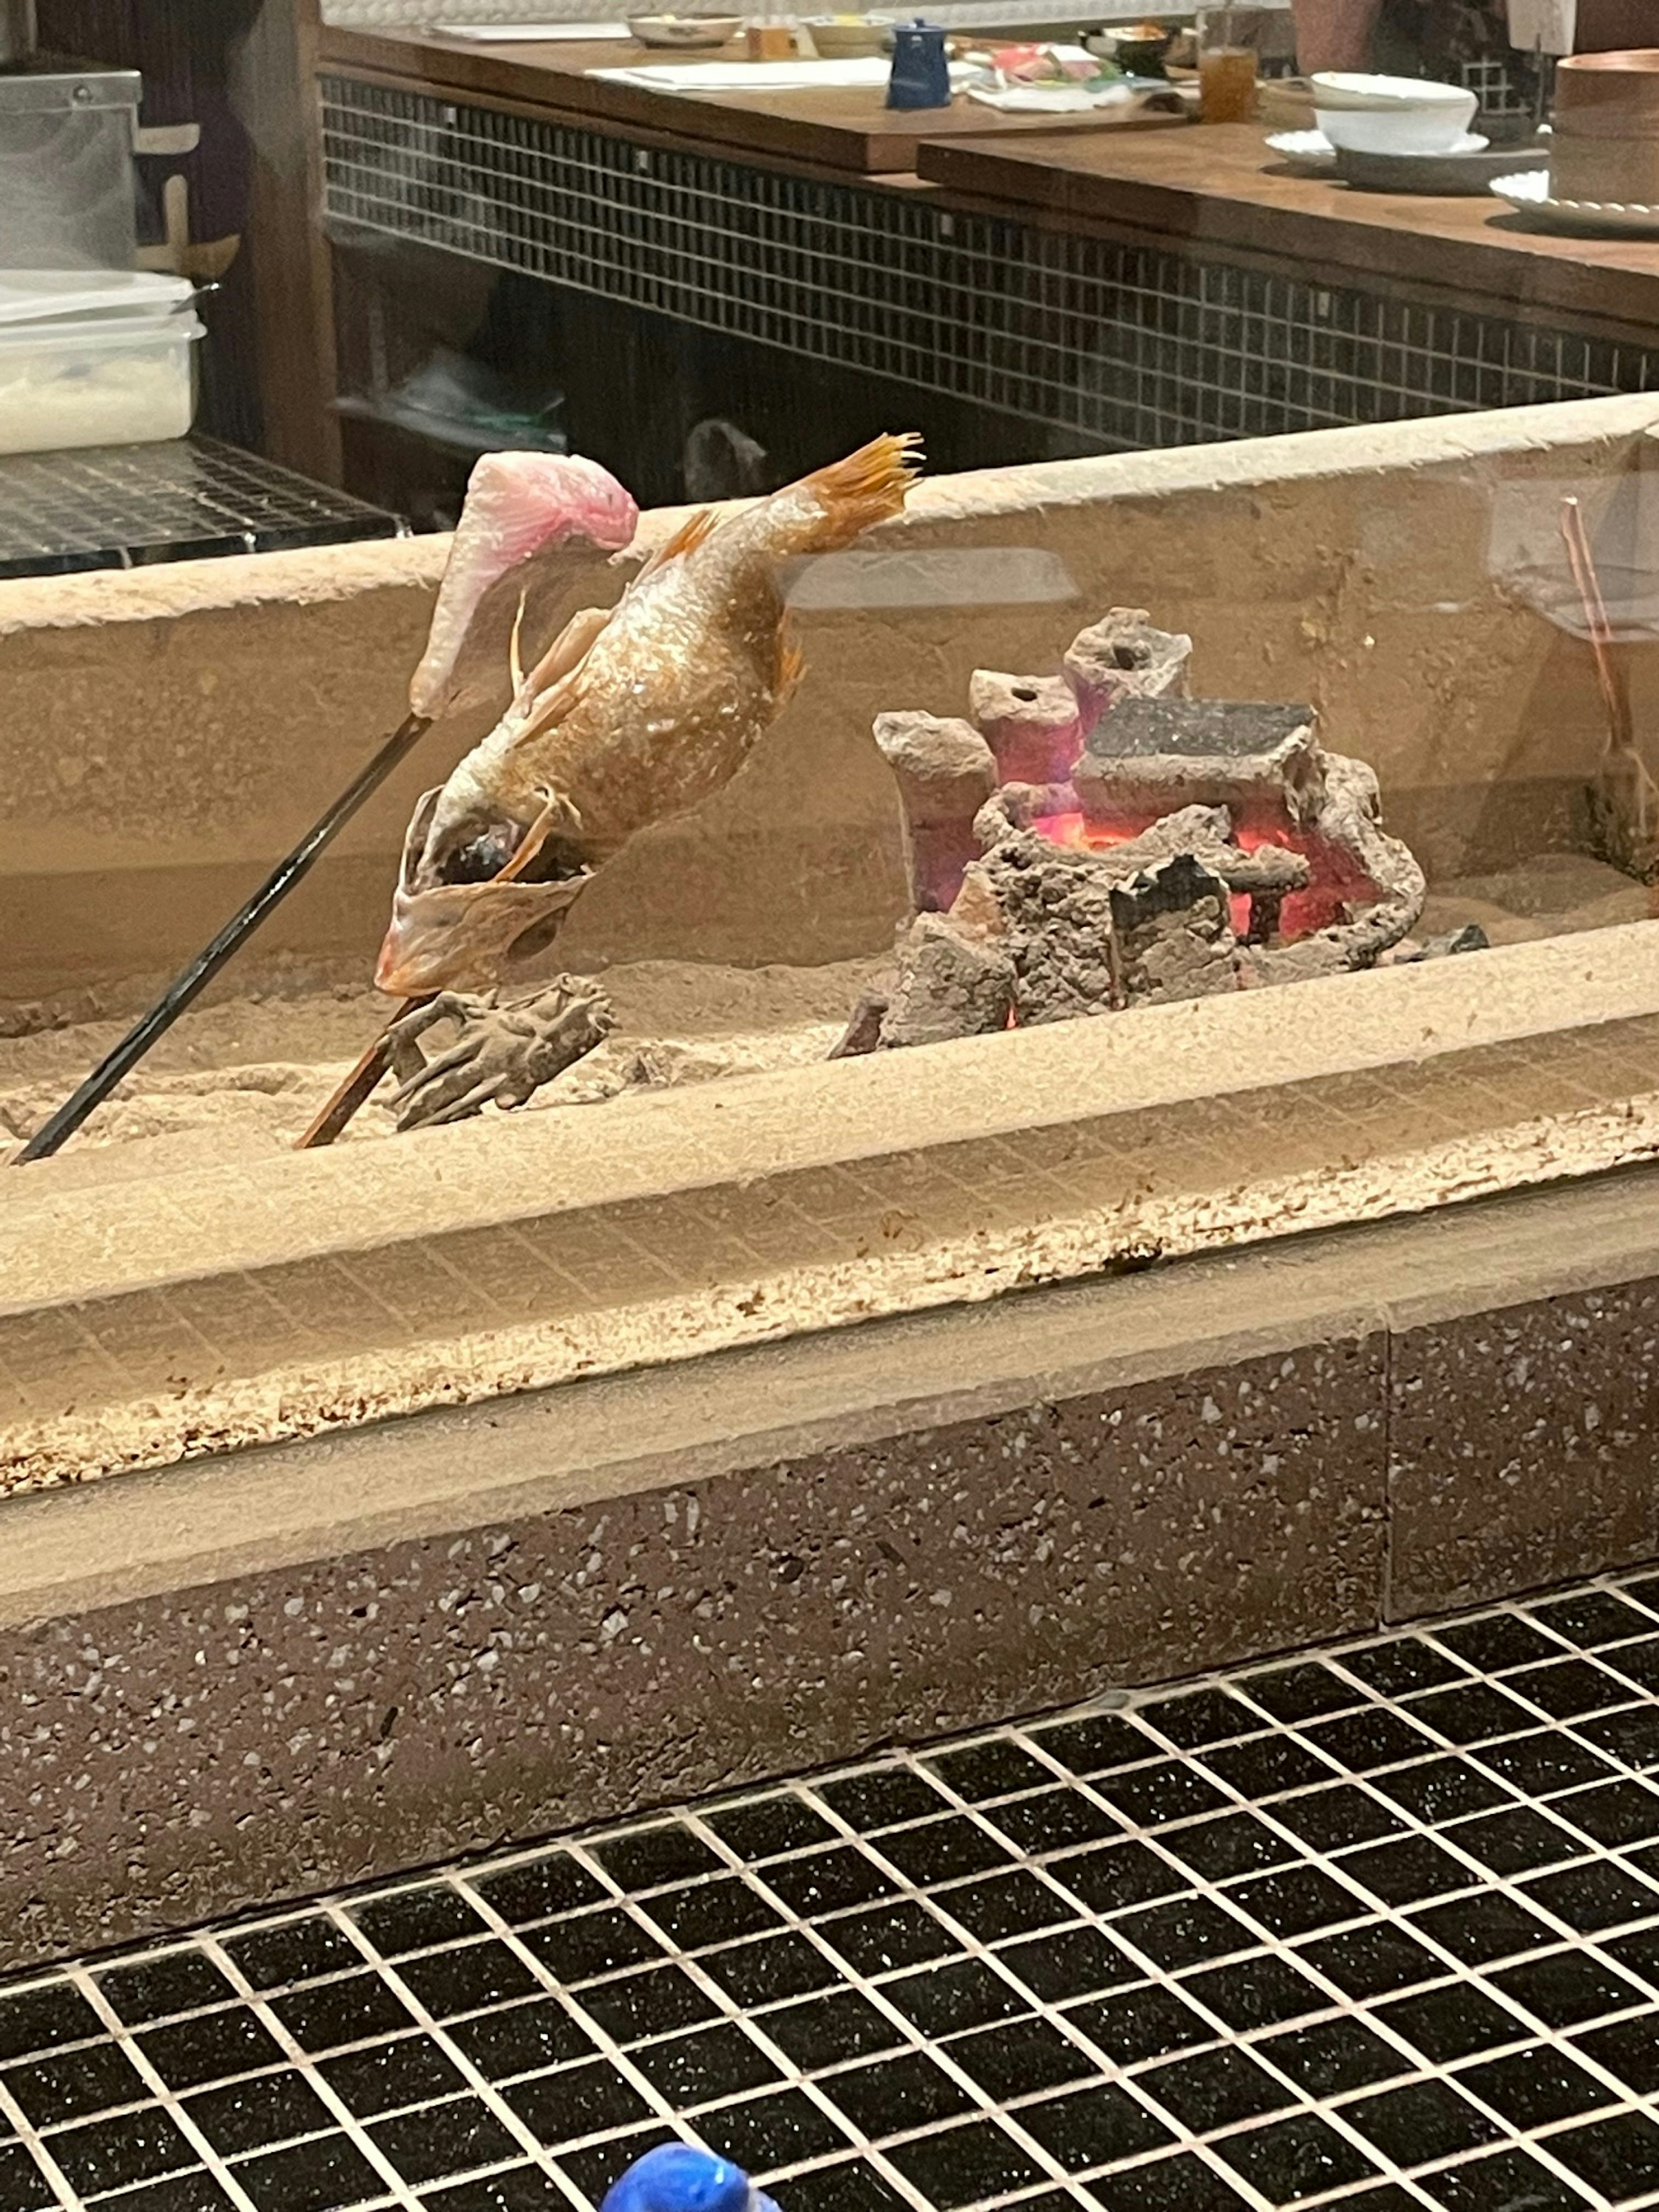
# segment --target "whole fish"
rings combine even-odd
[[[593,872],[642,829],[690,810],[728,781],[789,700],[802,665],[788,640],[780,565],[797,556],[847,547],[869,526],[901,512],[917,466],[915,438],[885,436],[728,518],[696,514],[637,573],[615,608],[580,612],[528,674],[514,661],[514,699],[501,722],[417,807],[406,839],[400,878],[375,977],[380,989],[404,997],[495,983],[518,942],[533,930],[544,940]]]

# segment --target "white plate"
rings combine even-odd
[[[1337,165],[1337,152],[1322,131],[1314,129],[1270,134],[1266,140],[1267,145],[1287,161],[1310,173],[1334,173]],[[1390,156],[1395,159],[1434,161],[1484,151],[1490,141],[1480,133],[1466,133],[1442,154]]]
[[[1267,146],[1287,161],[1309,171],[1330,172],[1335,168],[1335,150],[1322,131],[1313,129],[1272,133],[1266,137]]]
[[[1553,228],[1565,231],[1659,237],[1659,207],[1622,204],[1604,204],[1561,199],[1552,197],[1550,173],[1547,168],[1534,168],[1492,179],[1489,190],[1517,211],[1537,219]]]

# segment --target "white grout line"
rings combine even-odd
[[[338,2127],[387,2185],[384,2193],[407,2212],[422,2212],[416,2197],[398,2172],[364,2132],[356,2115],[333,2089],[316,2062],[307,2055],[274,2008],[274,1999],[284,1992],[280,1989],[257,1992],[211,1932],[198,1938],[198,1946],[229,1978],[240,1996],[289,2056],[308,2085],[332,2113]],[[276,2145],[249,2156],[266,2156],[288,2146]]]
[[[94,2008],[118,2039],[118,2045],[148,2082],[156,2100],[197,2152],[199,2163],[210,2172],[240,2212],[259,2212],[256,2206],[144,2051],[133,2031],[128,2030],[91,1973],[79,1966],[69,1970],[69,1981]]]

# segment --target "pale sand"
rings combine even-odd
[[[252,1159],[290,1146],[387,1018],[391,1002],[371,990],[341,988],[327,993],[229,1000],[186,1013],[57,1158],[55,1180],[96,1184],[242,1157]],[[611,1000],[618,1026],[605,1044],[535,1097],[525,1112],[595,1103],[629,1090],[701,1082],[822,1060],[839,1036],[873,963],[854,961],[809,969],[737,969],[691,963],[650,962],[617,966],[599,979]],[[47,1116],[124,1032],[123,1022],[91,1022],[0,1040],[0,1139],[24,1137]],[[375,1141],[394,1133],[389,1080],[355,1119],[342,1142]]]
[[[225,1000],[186,1014],[62,1153],[53,1171],[59,1182],[91,1185],[268,1153],[289,1146],[386,1018],[390,1003],[371,989],[338,987]],[[532,1112],[597,1103],[628,1090],[698,1082],[817,1061],[828,1052],[878,962],[850,961],[812,968],[735,968],[672,960],[618,965],[599,977],[618,1017],[613,1036],[522,1109]],[[1581,854],[1544,854],[1510,872],[1449,883],[1431,891],[1416,937],[1437,935],[1476,921],[1498,945],[1648,919],[1653,895],[1612,867]],[[0,1141],[27,1135],[124,1033],[125,1022],[103,1019],[0,1038]],[[377,1141],[394,1133],[388,1081],[351,1124],[343,1142]]]

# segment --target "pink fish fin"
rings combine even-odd
[[[690,554],[708,539],[717,526],[718,517],[709,509],[700,509],[687,518],[665,543],[650,555],[633,581],[637,583],[653,574],[672,562]]]
[[[819,511],[817,518],[792,537],[792,550],[822,551],[848,546],[871,526],[899,514],[920,470],[920,439],[916,434],[882,434],[853,454],[805,477],[800,487],[814,495]],[[774,495],[781,500],[790,496],[787,492]]]
[[[587,608],[573,615],[527,677],[521,676],[514,686],[514,704],[531,701],[579,668],[614,617],[615,609]]]

